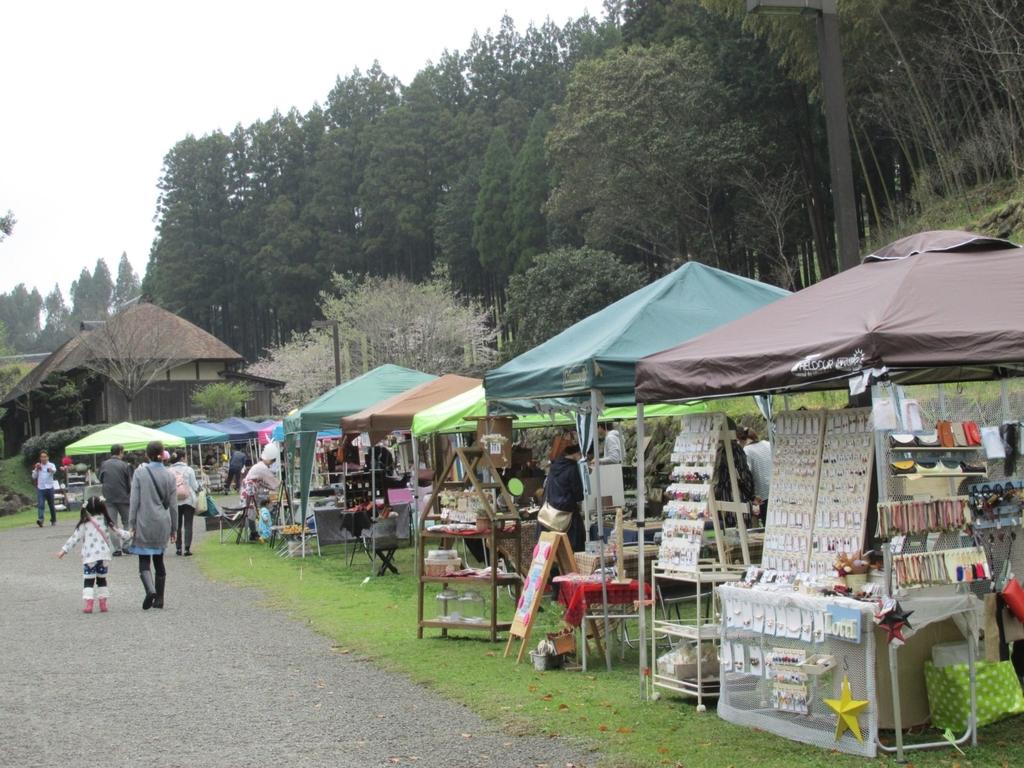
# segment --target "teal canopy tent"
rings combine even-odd
[[[540,400],[574,399],[578,401],[589,399],[592,389],[601,392],[607,405],[634,405],[635,367],[638,359],[700,335],[787,295],[788,291],[694,262],[689,262],[668,275],[640,289],[579,322],[545,342],[486,374],[484,385],[488,402],[525,399]]]
[[[597,423],[606,405],[635,405],[635,364],[641,358],[703,334],[787,295],[788,291],[694,262],[689,262],[677,270],[614,303],[485,375],[484,384],[489,409],[501,410],[503,404],[528,399],[541,411],[577,410],[580,439],[584,449],[597,433]],[[644,559],[641,545],[638,562],[640,582],[641,670],[646,666],[643,589],[645,578]],[[645,489],[642,474],[638,472],[638,525],[643,526]],[[604,567],[603,514],[597,514],[601,567]],[[637,444],[643,445],[644,410],[638,409]],[[596,474],[591,497],[601,499],[600,474]],[[609,632],[606,593],[603,589],[605,632]],[[585,485],[589,476],[585,459],[580,463]],[[606,667],[611,670],[610,646],[606,645]]]
[[[285,450],[291,466],[295,463],[290,460],[297,448],[299,455],[299,488],[301,515],[300,522],[306,520],[308,500],[315,454],[316,436],[318,431],[338,428],[342,418],[356,413],[372,405],[438,377],[396,365],[387,364],[331,389],[305,406],[290,414],[284,420]]]
[[[338,428],[343,417],[351,415],[383,400],[406,391],[413,387],[436,378],[432,375],[388,363],[333,388],[311,402],[284,418],[284,434],[311,432]]]

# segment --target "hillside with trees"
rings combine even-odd
[[[438,269],[469,316],[486,311],[498,356],[541,341],[594,307],[558,295],[565,287],[551,278],[551,263],[583,264],[629,277],[618,282],[591,277],[598,306],[620,297],[635,278],[644,283],[691,259],[797,290],[838,269],[814,27],[805,17],[747,17],[743,0],[626,0],[605,3],[604,15],[517,29],[508,17],[458,51],[442,51],[405,85],[375,65],[339,78],[322,103],[177,143],[165,157],[157,214],[158,230],[142,289],[161,305],[212,332],[251,360],[272,358],[283,346],[310,344],[309,325],[348,292],[334,290],[346,280],[402,280],[434,287]],[[839,0],[861,249],[913,231],[936,210],[945,211],[945,225],[975,226],[1003,236],[1024,232],[1020,179],[1024,166],[1024,0]]]

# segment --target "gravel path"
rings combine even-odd
[[[594,764],[597,757],[559,739],[509,736],[465,709],[401,677],[332,651],[328,640],[279,613],[255,605],[258,594],[205,580],[192,558],[168,557],[167,608],[142,612],[136,558],[114,558],[111,570],[111,611],[87,616],[80,611],[81,567],[77,552],[59,562],[54,555],[73,528],[66,516],[54,527],[0,530],[0,646],[3,650],[0,765],[24,768],[77,765],[228,768],[309,766],[532,767]]]

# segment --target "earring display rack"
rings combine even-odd
[[[866,408],[780,414],[776,423],[776,442],[765,538],[764,569],[824,576],[831,573],[837,554],[862,553],[866,534],[874,452],[871,410]]]
[[[837,555],[862,553],[867,531],[868,505],[870,495],[875,447],[870,408],[859,408],[831,412],[827,415],[818,490],[809,570],[816,576],[831,574]]]
[[[773,447],[773,462],[762,564],[765,569],[789,572],[804,572],[808,570],[811,541],[818,490],[826,416],[824,411],[810,412],[787,412],[779,414],[775,423],[775,443]]]
[[[668,500],[665,507],[658,561],[661,568],[667,571],[692,572],[700,568],[706,524],[710,520],[714,533],[719,565],[727,565],[727,553],[724,540],[724,526],[720,514],[729,510],[736,514],[744,563],[750,563],[743,516],[747,506],[739,501],[738,481],[731,450],[734,435],[730,434],[725,413],[706,413],[685,415],[673,447],[672,460],[674,466],[666,493]],[[716,499],[714,491],[717,479],[715,472],[717,452],[724,445],[734,502],[726,502]]]

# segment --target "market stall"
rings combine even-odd
[[[226,433],[195,424],[179,421],[173,421],[160,427],[160,431],[167,432],[183,438],[186,444],[186,455],[190,448],[196,446],[195,454],[190,463],[204,470],[204,463],[202,459],[202,446],[223,444],[229,442],[229,437]],[[207,481],[203,480],[205,486]]]
[[[342,431],[347,434],[367,432],[372,446],[389,433],[410,431],[416,413],[458,396],[479,386],[481,380],[452,374],[448,374],[421,384],[341,419]],[[371,499],[376,500],[378,488],[377,481],[376,451],[370,451]],[[418,498],[418,483],[416,479],[419,465],[417,444],[414,438],[412,442],[413,488],[414,498]],[[371,562],[376,556],[376,536],[371,536]],[[376,504],[370,509],[376,522]]]
[[[981,447],[979,434],[1017,423],[1024,408],[1020,393],[1011,394],[1006,380],[1024,370],[1024,327],[1013,311],[1024,288],[1024,253],[1011,243],[961,232],[930,232],[901,240],[865,258],[864,263],[698,338],[638,362],[636,395],[639,403],[839,387],[871,401],[871,408],[778,415],[764,562],[733,585],[720,587],[721,717],[825,747],[872,757],[877,747],[904,756],[900,692],[910,684],[900,676],[898,648],[924,627],[955,615],[967,638],[965,660],[970,682],[963,742],[976,740],[975,656],[981,593],[992,591],[994,574],[1011,558],[1006,546],[978,544],[992,512],[964,513],[975,479],[1004,480],[1015,468]],[[1000,397],[986,409],[961,396],[947,397],[942,382],[999,380]],[[878,737],[882,685],[890,689],[896,746],[884,745]],[[862,577],[867,551],[875,547],[884,554],[884,569],[874,579]],[[889,674],[883,679],[873,663],[877,645],[885,646]],[[1020,514],[1000,522],[1010,543],[1019,531]],[[933,383],[910,394],[902,385]]]
[[[584,455],[596,441],[599,420],[606,406],[634,404],[635,362],[645,355],[692,338],[786,296],[787,291],[691,261],[680,268],[581,321],[546,342],[486,374],[485,391],[490,410],[494,411],[527,400],[537,411],[575,411]],[[601,473],[597,471],[588,495],[597,511],[600,562],[604,566],[604,534]],[[586,462],[580,462],[586,488],[591,484]],[[606,647],[606,665],[610,668],[610,649]],[[646,667],[645,651],[641,651],[641,667]],[[645,577],[641,548],[640,575]],[[638,444],[643,445],[643,433],[638,431]],[[638,483],[643,486],[643,474],[638,470]],[[642,533],[643,516],[636,522]],[[640,487],[637,496],[643,498],[644,490]],[[641,619],[641,633],[646,623]]]
[[[284,422],[286,464],[295,466],[295,471],[288,474],[294,486],[297,476],[298,495],[293,487],[291,497],[300,499],[301,521],[309,516],[308,502],[313,469],[317,435],[322,430],[337,429],[343,417],[356,413],[373,404],[436,378],[435,376],[399,366],[387,364],[379,367],[334,388],[285,417]],[[297,462],[289,459],[297,455]]]

